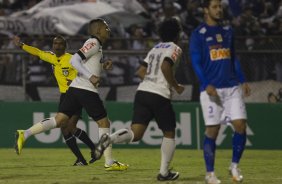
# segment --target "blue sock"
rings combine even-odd
[[[235,163],[239,163],[240,159],[245,148],[246,140],[246,133],[242,134],[240,134],[236,132],[235,132],[233,136],[233,151],[232,162]]]
[[[215,153],[216,148],[215,139],[208,138],[206,135],[204,139],[204,144],[203,148],[204,156],[206,167],[207,172],[213,172],[214,170]]]

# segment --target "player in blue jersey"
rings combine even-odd
[[[234,133],[232,142],[233,146],[233,152],[231,164],[229,170],[234,181],[239,182],[243,180],[243,176],[239,172],[238,165],[245,147],[246,139],[246,118],[247,120],[245,105],[243,100],[243,96],[250,96],[250,88],[246,83],[240,67],[239,61],[236,58],[234,49],[233,32],[230,26],[225,26],[221,24],[223,12],[221,0],[204,0],[203,3],[205,22],[198,26],[192,33],[190,40],[190,52],[193,68],[201,83],[200,90],[200,100],[206,128],[203,149],[206,168],[207,173],[205,179],[207,184],[215,184],[222,183],[217,178],[214,172],[214,167],[216,144],[216,140],[220,128],[220,124],[224,122],[231,122],[234,128]]]

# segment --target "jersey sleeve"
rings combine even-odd
[[[164,56],[164,58],[169,58],[173,63],[173,64],[177,62],[181,56],[182,52],[182,49],[176,45],[174,43],[171,48],[172,49],[167,49],[167,51]]]
[[[78,53],[82,59],[87,59],[94,55],[98,52],[100,48],[100,44],[96,38],[91,38],[89,39],[84,43],[83,47],[79,49],[80,50],[76,53]]]
[[[148,65],[149,61],[149,59],[150,55],[153,50],[152,48],[148,53],[145,59],[143,59],[145,60],[140,63],[143,63],[144,65]]]
[[[53,53],[49,51],[43,51],[35,47],[34,47],[24,44],[22,48],[22,49],[28,53],[33,55],[36,56],[37,56],[42,60],[49,63],[54,64],[54,60],[52,58],[55,56],[54,53]]]
[[[197,76],[201,82],[204,89],[209,85],[209,81],[207,79],[205,75],[201,65],[202,55],[202,47],[204,47],[200,44],[202,43],[199,35],[196,31],[194,31],[191,36],[190,39],[189,50],[192,63],[193,68]]]
[[[240,83],[244,83],[245,81],[245,77],[242,71],[241,67],[240,62],[237,56],[236,56],[234,44],[234,33],[232,29],[231,30],[232,38],[231,53],[231,57],[234,63],[235,72],[238,79]]]

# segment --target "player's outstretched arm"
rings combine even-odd
[[[33,55],[38,56],[40,55],[41,50],[38,49],[38,48],[27,45],[22,42],[21,41],[20,37],[16,36],[13,37],[13,42],[14,44],[28,53]]]

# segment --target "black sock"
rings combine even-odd
[[[95,145],[91,140],[85,131],[81,130],[82,129],[77,128],[74,134],[74,136],[78,138],[79,139],[84,143],[92,150],[96,149],[95,148]]]
[[[64,134],[63,136],[67,145],[71,150],[73,153],[77,158],[78,159],[82,161],[86,161],[85,160],[77,145],[76,140],[76,139],[70,132],[69,134],[65,136]]]

